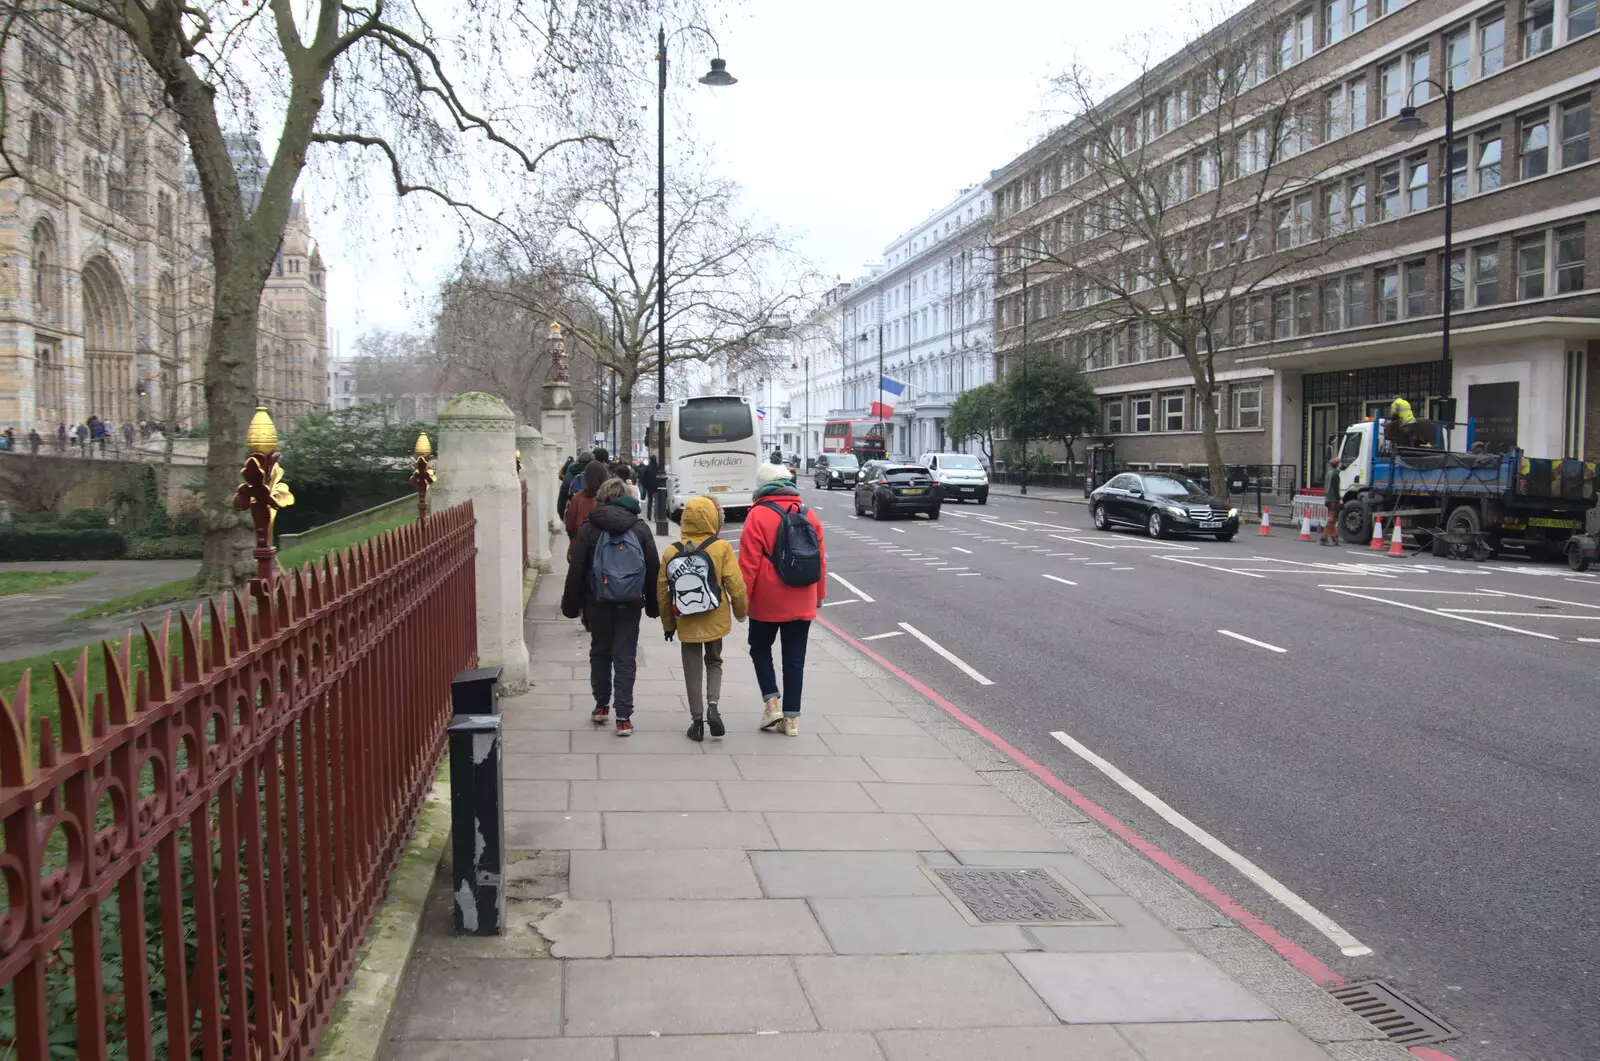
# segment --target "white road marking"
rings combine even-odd
[[[1061,553],[1046,553],[1046,557],[1073,557],[1077,554],[1069,553]]]
[[[1506,625],[1418,606],[1395,600],[1341,589],[1329,589],[1328,592],[1375,602],[1442,617],[1549,640],[1561,640],[1558,636],[1539,632],[1526,630]]]
[[[1084,566],[1115,566],[1116,562],[1110,561],[1106,561],[1102,562],[1087,562]]]
[[[1185,558],[1169,556],[1161,556],[1157,558],[1169,561],[1226,573],[1231,573],[1253,578],[1264,579],[1265,575],[1224,567],[1220,567]]]
[[[1592,604],[1518,593],[1510,591],[1492,591],[1498,595],[1538,601],[1549,603],[1600,610],[1600,604]]]
[[[872,641],[890,638],[904,635],[902,631],[891,631],[889,632],[866,636],[859,639],[863,641]]]
[[[1352,957],[1370,955],[1372,950],[1307,901],[1286,887],[1250,860],[1227,846],[1106,760],[1064,732],[1052,731],[1051,736],[1099,770],[1170,823],[1232,866],[1274,898],[1310,924],[1341,949],[1344,955]]]
[[[862,602],[855,598],[845,598],[843,599],[827,601],[822,604],[823,607],[829,607],[852,603]]]
[[[978,572],[964,572],[966,573],[959,574],[958,577],[970,577],[981,576],[982,573]]]
[[[1017,522],[1039,527],[1044,527],[1056,530],[1073,531],[1077,529],[1044,522],[1029,520],[1018,520]]]
[[[904,534],[906,532],[901,528],[893,527],[889,529],[895,532]]]
[[[1287,649],[1277,646],[1225,629],[1218,629],[1217,632],[1240,641],[1281,654],[1287,653]]]
[[[953,511],[946,514],[958,518],[971,518],[968,514],[956,512]]]
[[[939,560],[931,560],[929,561],[925,561],[926,566],[944,565],[948,563],[947,561]]]
[[[1584,643],[1600,644],[1600,638],[1580,638],[1575,639],[1579,642]]]
[[[1450,608],[1441,608],[1438,610],[1454,615],[1488,615],[1504,617],[1516,617],[1600,621],[1600,615],[1568,615],[1552,612],[1521,612]]]
[[[970,555],[972,554],[972,550],[966,549],[965,548],[952,546],[951,548],[955,551]]]
[[[1074,538],[1066,537],[1062,535],[1056,534],[1050,534],[1047,536],[1054,538],[1065,541],[1074,541]]]
[[[1122,566],[1120,567],[1114,567],[1110,570],[1115,571],[1130,571],[1136,569],[1130,566]]]
[[[940,569],[940,573],[957,572],[970,570],[963,566],[964,567],[945,566]]]
[[[828,575],[858,597],[864,602],[870,603],[874,603],[874,598],[864,592],[846,580],[835,572],[829,570]]]
[[[977,682],[982,685],[990,685],[995,684],[969,665],[922,632],[908,623],[902,622],[897,624],[904,630],[933,650]]]
[[[1043,574],[1042,577],[1070,586],[1077,586],[1077,583],[1051,574]]]
[[[1394,587],[1383,592],[1390,593],[1403,593],[1437,595],[1451,595],[1484,596],[1499,597],[1499,593],[1492,591],[1443,590]],[[1372,587],[1358,586],[1346,586],[1334,584],[1319,584],[1318,588],[1327,589],[1341,589],[1357,591],[1367,590]]]
[[[1592,585],[1595,583],[1584,581],[1583,579],[1572,577],[1566,577],[1564,580],[1582,585]]]

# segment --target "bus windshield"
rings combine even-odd
[[[749,405],[736,398],[691,398],[686,401],[679,413],[679,437],[687,442],[703,444],[739,441],[750,437],[754,431],[751,411]]]

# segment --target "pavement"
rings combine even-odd
[[[678,651],[646,621],[633,737],[590,724],[585,634],[555,613],[561,572],[538,582],[527,627],[535,690],[503,701],[509,932],[487,940],[452,936],[449,866],[437,878],[383,1054],[389,1061],[666,1061],[752,1061],[1037,1058],[1124,1061],[1401,1061],[1414,1057],[1339,1004],[1249,932],[1131,849],[959,717],[820,625],[813,628],[799,738],[758,732],[759,698],[738,626],[727,644],[723,710],[728,736],[689,743]],[[1000,884],[975,872],[986,867],[1027,871]],[[835,597],[867,612],[859,593]],[[1038,901],[1016,900],[1028,881]]]
[[[0,598],[0,608],[6,620],[0,624],[0,663],[96,642],[102,638],[120,639],[127,630],[176,606],[171,603],[152,609],[89,620],[66,621],[66,617],[98,603],[181,578],[194,576],[200,567],[197,560],[114,560],[110,561],[32,561],[0,564],[0,571],[91,571],[94,577],[67,585]]]
[[[823,614],[828,623],[916,679],[1228,895],[1329,974],[1349,981],[1380,978],[1421,1003],[1461,1034],[1435,1048],[1462,1061],[1591,1061],[1600,1056],[1600,921],[1594,902],[1595,822],[1600,819],[1600,745],[1595,712],[1600,641],[1600,577],[1512,557],[1481,564],[1302,543],[1281,527],[1265,538],[1250,529],[1231,542],[1152,540],[1135,531],[1095,532],[1083,506],[992,496],[987,506],[945,504],[940,521],[854,518],[848,494],[805,490],[826,523],[834,595]]]

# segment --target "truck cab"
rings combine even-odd
[[[1341,442],[1338,455],[1342,465],[1340,475],[1340,496],[1346,500],[1352,500],[1372,483],[1373,458],[1382,444],[1383,432],[1381,423],[1376,421],[1365,421],[1348,426]]]

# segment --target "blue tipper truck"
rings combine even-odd
[[[1374,517],[1383,516],[1387,533],[1398,515],[1404,531],[1420,542],[1435,542],[1437,554],[1487,560],[1506,545],[1522,546],[1536,559],[1566,558],[1575,571],[1585,569],[1595,556],[1595,535],[1585,533],[1587,516],[1597,503],[1597,464],[1589,460],[1532,458],[1519,449],[1501,454],[1473,452],[1473,424],[1467,423],[1466,451],[1453,451],[1445,447],[1397,447],[1385,441],[1383,422],[1370,420],[1348,426],[1340,444],[1342,509],[1339,517],[1341,537],[1347,542],[1365,544],[1371,539]]]

